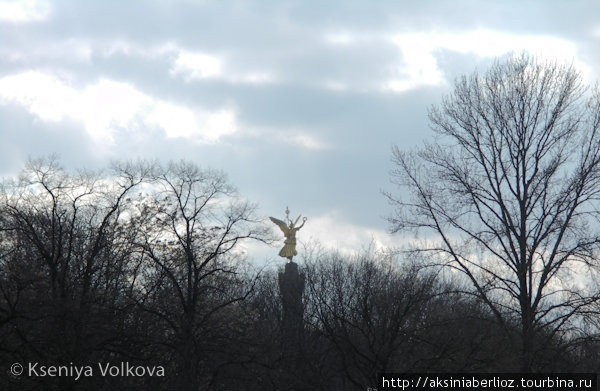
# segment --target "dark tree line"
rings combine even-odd
[[[506,327],[501,327],[481,298],[464,294],[461,285],[415,263],[401,262],[395,255],[368,250],[352,256],[316,249],[302,251],[300,262],[305,281],[300,339],[291,349],[286,332],[277,270],[255,271],[238,246],[245,240],[272,241],[272,234],[256,214],[256,207],[239,196],[220,171],[205,170],[184,162],[164,166],[149,163],[115,164],[105,172],[65,172],[53,158],[29,162],[18,179],[2,181],[0,200],[0,360],[3,370],[0,387],[7,390],[111,390],[115,389],[200,390],[254,389],[293,390],[358,390],[375,385],[378,371],[489,371],[515,368],[515,352],[507,342]],[[78,366],[128,362],[131,366],[163,367],[164,376],[99,376],[97,369],[92,376],[13,376],[8,369],[14,362]],[[599,361],[588,334],[581,335],[581,347],[550,334],[543,369],[568,370]],[[508,331],[518,335],[516,323]]]

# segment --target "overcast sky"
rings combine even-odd
[[[388,235],[384,217],[391,212],[380,190],[389,190],[390,150],[393,143],[408,149],[432,136],[427,123],[427,108],[449,92],[455,77],[475,70],[484,71],[495,57],[526,50],[540,56],[576,64],[588,82],[597,82],[600,69],[600,1],[480,1],[358,1],[248,1],[102,0],[90,1],[0,0],[0,176],[15,175],[28,158],[57,153],[65,167],[104,167],[111,159],[189,159],[204,167],[222,168],[244,196],[259,204],[261,215],[283,217],[287,205],[294,216],[301,213],[310,219],[299,235],[300,240],[318,239],[325,245],[343,249],[358,249],[373,238],[380,245],[395,245],[399,239]]]

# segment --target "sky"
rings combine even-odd
[[[318,241],[323,246],[344,251],[360,250],[371,242],[384,248],[400,245],[402,238],[389,234],[386,218],[392,211],[381,191],[395,191],[389,181],[391,146],[409,150],[432,138],[426,111],[450,92],[456,77],[485,69],[497,58],[526,50],[539,57],[575,64],[587,83],[597,83],[600,70],[600,1],[504,0],[407,1],[209,0],[69,0],[0,1],[0,177],[15,176],[29,158],[57,154],[66,169],[106,167],[111,160],[158,159],[162,161],[186,159],[201,166],[224,170],[242,195],[259,205],[259,215],[283,218],[287,206],[294,217],[301,214],[309,219],[297,238],[303,243]],[[261,257],[278,251],[258,244],[248,246],[249,254]]]

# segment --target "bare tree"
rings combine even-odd
[[[143,165],[122,164],[106,175],[100,172],[82,172],[71,174],[62,169],[55,158],[30,160],[18,180],[4,180],[0,186],[0,288],[3,296],[1,312],[6,312],[12,335],[12,353],[49,362],[82,362],[98,354],[109,342],[119,340],[118,322],[111,322],[124,307],[121,292],[128,284],[130,273],[127,255],[132,248],[120,230],[120,220],[127,195],[143,180],[147,170]],[[55,379],[63,387],[71,387],[72,379]]]
[[[573,67],[541,62],[525,54],[495,64],[484,75],[474,74],[457,79],[452,94],[429,111],[431,126],[439,137],[417,152],[409,153],[393,148],[392,182],[409,191],[409,197],[386,194],[396,209],[389,221],[393,232],[412,230],[421,231],[427,236],[412,250],[463,274],[471,282],[475,292],[493,312],[497,320],[508,329],[511,322],[518,321],[521,336],[515,343],[520,351],[520,369],[535,370],[536,351],[549,339],[568,331],[579,315],[589,310],[599,298],[598,286],[585,280],[596,271],[599,239],[597,201],[600,195],[600,94],[583,86],[580,74]]]
[[[163,334],[159,337],[160,343],[167,345],[179,364],[177,369],[181,375],[181,388],[199,389],[202,379],[204,387],[210,387],[211,377],[223,362],[219,357],[229,343],[234,341],[236,320],[235,304],[246,298],[252,289],[239,273],[242,255],[240,243],[245,240],[265,240],[269,230],[255,215],[255,206],[240,197],[222,172],[202,169],[190,163],[170,163],[166,168],[157,167],[153,174],[149,192],[134,201],[136,212],[132,214],[131,226],[139,235],[134,241],[138,248],[138,259],[144,271],[136,283],[138,287],[137,301],[140,307],[154,315],[158,324],[163,325]]]
[[[413,265],[398,268],[396,259],[392,255],[375,253],[372,249],[358,255],[346,257],[338,253],[322,254],[306,258],[307,291],[307,317],[312,328],[322,333],[336,352],[337,360],[333,362],[336,374],[345,382],[339,386],[345,389],[362,389],[377,382],[375,375],[379,372],[411,369],[413,341],[417,339],[427,313],[424,311],[434,294],[434,275],[423,273]]]

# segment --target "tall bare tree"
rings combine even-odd
[[[139,261],[144,271],[136,283],[138,290],[137,300],[140,307],[154,315],[157,323],[164,326],[160,341],[168,347],[177,360],[181,383],[180,387],[191,389],[210,387],[211,377],[224,362],[220,359],[228,344],[234,342],[237,331],[231,329],[237,324],[235,304],[246,298],[253,287],[247,284],[240,273],[241,243],[245,240],[265,240],[270,230],[255,215],[255,206],[239,196],[222,172],[200,168],[192,163],[180,162],[156,168],[151,177],[151,190],[133,201],[137,211],[132,214],[132,230],[139,233],[134,241],[138,247]]]
[[[520,370],[535,370],[536,353],[546,338],[556,337],[576,326],[577,316],[589,310],[600,297],[597,284],[588,284],[598,265],[600,174],[600,93],[584,85],[580,74],[573,67],[539,61],[526,54],[496,62],[483,76],[476,73],[458,79],[451,94],[429,111],[430,124],[439,137],[416,152],[404,152],[394,146],[392,182],[409,192],[402,195],[387,194],[396,211],[389,219],[392,232],[416,230],[427,236],[412,249],[417,254],[424,255],[466,276],[477,294],[493,312],[497,320],[506,326],[519,322],[520,336],[514,340],[520,352]]]

